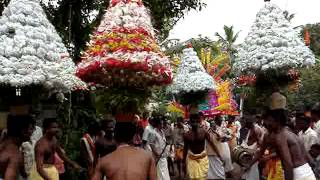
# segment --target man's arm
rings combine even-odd
[[[103,173],[102,175],[102,173],[101,162],[98,162],[97,166],[96,166],[94,174],[91,180],[101,180],[102,178]]]
[[[262,143],[260,146],[260,149],[256,151],[252,160],[252,162],[251,162],[249,167],[250,167],[258,161],[264,154],[264,153],[268,146],[268,138],[271,138],[267,135],[265,136],[264,137]]]
[[[44,180],[50,180],[49,176],[48,175],[44,170],[43,162],[44,156],[44,149],[38,144],[37,143],[35,150],[36,167],[39,174]]]
[[[285,173],[285,179],[288,180],[293,180],[293,165],[290,152],[288,145],[287,138],[283,137],[277,137],[275,141],[277,148],[279,152],[279,155],[282,161],[283,168]]]
[[[81,168],[77,163],[69,159],[63,150],[59,145],[58,146],[57,144],[56,151],[61,159],[65,162],[67,163],[77,170],[80,170]]]
[[[150,157],[150,164],[148,176],[148,180],[156,180],[157,178],[156,170],[156,166],[154,158],[151,156]]]
[[[261,146],[264,140],[264,134],[265,134],[262,128],[258,127],[255,126],[254,129],[255,136],[257,137],[257,141],[259,146]]]
[[[220,153],[217,147],[210,136],[209,132],[210,131],[206,132],[206,138],[209,143],[213,149],[217,154],[221,161],[224,162]]]

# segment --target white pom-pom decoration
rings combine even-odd
[[[315,62],[315,57],[311,51],[303,42],[298,33],[293,28],[283,14],[283,11],[277,6],[267,2],[266,5],[258,12],[257,17],[250,31],[243,44],[241,44],[238,50],[233,68],[239,73],[249,72],[264,71],[272,69],[294,68],[313,65]]]

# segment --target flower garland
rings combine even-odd
[[[171,83],[172,79],[172,75],[168,58],[162,53],[159,46],[156,42],[154,35],[154,31],[152,27],[150,17],[147,10],[143,5],[141,0],[113,0],[97,30],[92,37],[87,50],[83,53],[82,62],[78,65],[77,76],[87,82],[103,85],[109,87],[130,87],[144,88],[156,85],[166,85]]]

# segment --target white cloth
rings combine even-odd
[[[308,163],[305,164],[299,167],[293,169],[295,170],[293,170],[294,176],[294,180],[300,180],[306,178],[304,179],[311,180],[316,180],[315,176],[311,168]]]
[[[319,138],[320,136],[320,120],[318,120],[314,125],[314,129],[316,132]]]
[[[157,165],[157,180],[170,180],[169,170],[168,169],[167,158],[160,158]]]
[[[231,172],[234,168],[232,162],[230,148],[228,143],[227,142],[224,142],[220,143],[220,148],[217,149],[221,149],[220,153],[221,153],[222,158],[225,164],[224,163],[225,172]]]
[[[169,152],[170,146],[166,146],[166,140],[164,132],[162,130],[154,129],[154,135],[150,136],[150,141],[149,143],[155,147],[154,151],[155,151],[159,154],[161,154],[161,157],[164,158],[168,157],[169,156]]]
[[[217,157],[219,156],[212,155],[208,155],[209,163],[209,167],[207,179],[225,179],[225,172],[223,164],[219,158]]]
[[[37,142],[43,135],[42,128],[38,126],[35,126],[35,129],[31,137],[30,138],[32,141]]]
[[[23,142],[20,148],[21,151],[23,155],[24,164],[25,172],[29,175],[32,169],[33,165],[33,163],[35,162],[35,158],[34,151],[36,142],[32,140],[31,141]]]
[[[303,143],[307,151],[308,153],[309,151],[310,150],[312,145],[315,144],[319,143],[318,136],[317,132],[312,129],[309,127],[305,132],[301,131],[299,133],[299,137],[300,139]]]
[[[153,127],[149,124],[145,129],[143,133],[142,140],[147,142],[146,146],[146,150],[150,151],[151,153],[152,151],[152,150],[150,146],[150,141],[154,139],[155,137],[154,138],[155,134],[155,131]]]
[[[248,171],[242,175],[242,178],[248,180],[255,180],[259,179],[259,170],[258,166],[259,162],[256,162],[256,163],[252,165]],[[253,150],[257,150],[258,146],[258,143],[256,142],[251,145],[248,145],[248,141],[251,133],[251,130],[249,130],[249,131],[246,138],[241,145],[242,147]]]

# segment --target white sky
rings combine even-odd
[[[179,39],[183,41],[196,37],[200,34],[203,36],[207,36],[213,39],[216,39],[215,32],[223,33],[223,26],[226,25],[230,26],[233,25],[236,32],[241,30],[239,40],[235,43],[241,43],[248,33],[255,19],[256,14],[264,5],[264,0],[201,0],[208,5],[201,12],[192,11],[187,14],[184,19],[181,19],[170,33],[169,39]],[[283,10],[287,10],[291,13],[295,13],[295,17],[292,21],[292,25],[295,26],[303,25],[309,23],[313,23],[320,22],[320,13],[319,9],[320,5],[320,0],[271,0],[271,2],[276,4]]]

